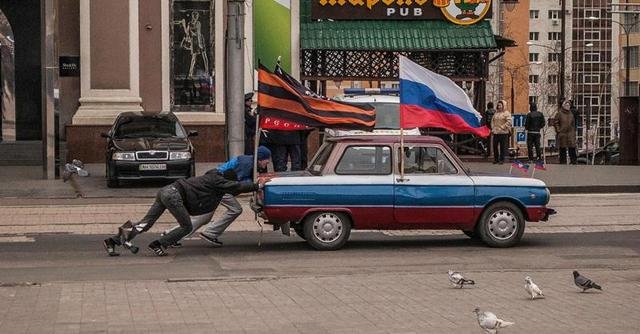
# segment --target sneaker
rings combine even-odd
[[[148,247],[155,255],[160,256],[167,256],[168,254],[165,250],[163,246],[156,240],[149,244]]]
[[[112,238],[108,238],[104,240],[103,241],[103,245],[109,256],[119,256],[120,254],[115,251],[115,247],[116,245]]]
[[[179,248],[183,247],[183,245],[180,241],[176,242],[168,246],[168,248]]]
[[[202,239],[203,239],[211,244],[215,247],[222,247],[223,245],[223,243],[216,238],[208,236],[205,234],[201,232],[202,233],[199,233]]]

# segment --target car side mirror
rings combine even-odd
[[[194,130],[192,130],[188,132],[188,137],[193,137],[198,136],[198,131]]]
[[[112,137],[107,133],[103,132],[99,134],[101,135],[100,136],[103,138],[108,138]]]

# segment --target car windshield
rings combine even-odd
[[[321,175],[323,169],[328,160],[333,149],[334,143],[332,142],[325,142],[320,148],[318,152],[307,169],[311,174],[316,175]]]
[[[172,119],[167,117],[149,116],[145,116],[141,117],[126,117],[118,124],[113,136],[118,139],[131,138],[151,137],[152,138],[166,138],[173,137],[184,138],[185,134],[183,129],[176,119]]]
[[[375,107],[376,113],[376,122],[375,129],[399,129],[400,125],[399,114],[400,114],[399,107],[398,103],[369,102],[368,102],[367,104]],[[354,103],[353,104],[359,105],[362,103]],[[362,105],[366,105],[363,102]]]

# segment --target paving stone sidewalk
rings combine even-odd
[[[590,270],[588,275],[604,287],[604,291],[581,293],[573,284],[570,271],[511,272],[471,272],[465,273],[477,281],[476,286],[459,290],[448,285],[446,274],[412,273],[270,278],[264,279],[233,279],[177,282],[165,281],[133,281],[70,283],[55,283],[36,286],[0,287],[0,300],[4,301],[0,313],[0,333],[174,333],[178,332],[203,333],[481,333],[472,310],[477,307],[494,312],[500,317],[516,324],[500,333],[633,333],[640,327],[640,311],[635,306],[640,298],[637,270],[617,271],[606,270]],[[545,293],[546,299],[529,300],[524,290],[525,275],[531,275]]]

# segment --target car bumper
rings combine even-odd
[[[527,208],[527,214],[528,218],[527,220],[532,222],[543,221],[548,221],[549,217],[557,212],[556,211],[556,210],[550,208],[542,207],[529,207],[531,208]]]
[[[177,179],[191,176],[191,172],[192,160],[177,160],[175,161],[115,161],[111,162],[112,177],[122,180],[151,179]],[[140,170],[140,164],[162,164],[166,165],[166,169],[162,170]]]

